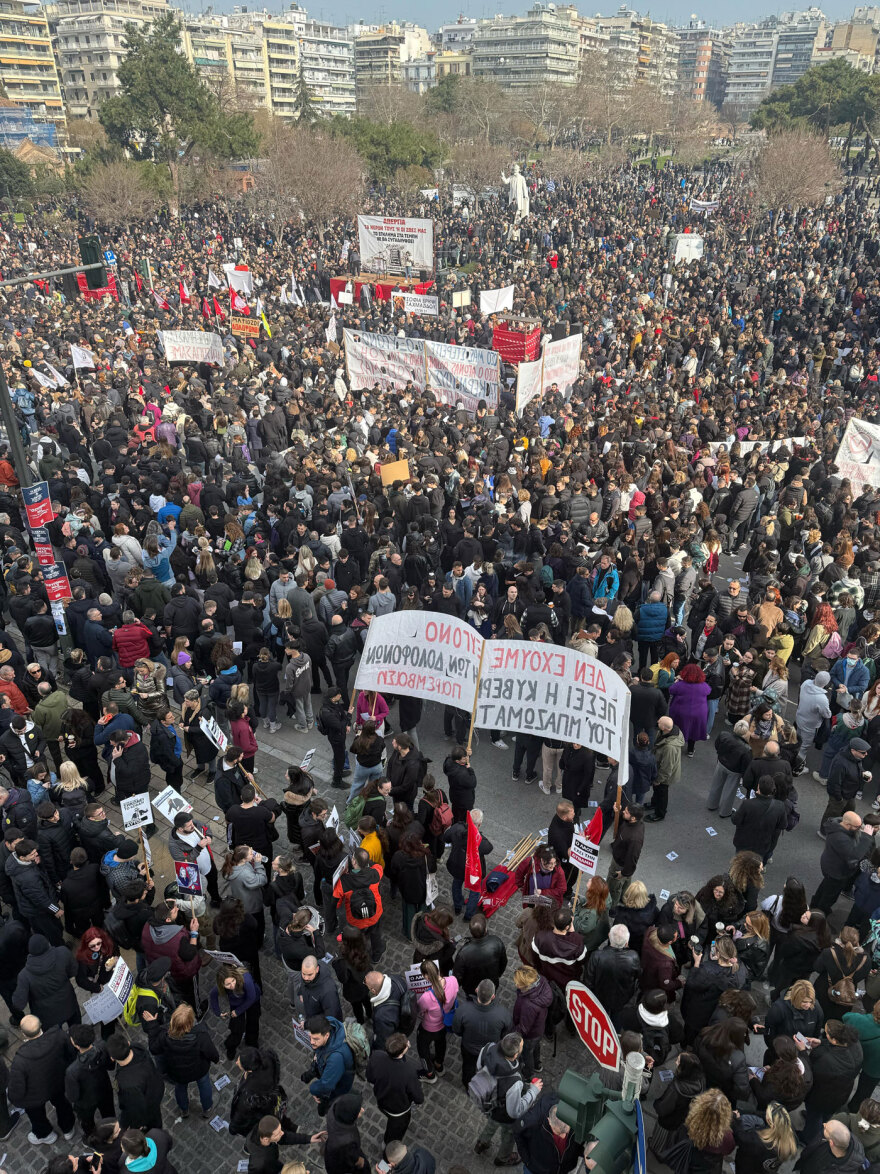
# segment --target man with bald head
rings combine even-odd
[[[54,1107],[58,1125],[67,1141],[73,1136],[75,1121],[74,1110],[64,1094],[65,1073],[68,1066],[75,1058],[76,1054],[66,1034],[56,1025],[44,1033],[39,1019],[33,1015],[26,1015],[21,1019],[20,1029],[24,1038],[10,1066],[7,1094],[10,1102],[25,1109],[31,1124],[28,1140],[33,1145],[52,1145],[58,1140],[47,1115],[47,1102]]]
[[[658,735],[655,740],[653,750],[657,765],[657,775],[653,785],[651,812],[646,818],[647,822],[659,822],[665,818],[668,807],[670,785],[680,782],[681,774],[681,758],[685,743],[684,736],[669,716],[661,716],[657,722]]]
[[[825,845],[820,862],[822,880],[810,902],[810,906],[820,910],[829,915],[840,894],[853,881],[861,862],[871,852],[873,828],[863,830],[862,817],[855,812],[848,811],[839,819],[832,819],[825,826]]]
[[[831,1119],[824,1124],[822,1137],[808,1145],[802,1152],[795,1167],[799,1174],[856,1174],[865,1168],[865,1153],[861,1142],[853,1136],[849,1128],[841,1122]]]

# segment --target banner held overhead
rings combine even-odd
[[[214,363],[222,365],[224,360],[223,344],[219,334],[203,331],[158,331],[164,349],[167,362]]]
[[[403,275],[408,264],[417,270],[426,269],[434,272],[434,260],[433,220],[428,219],[367,216],[358,216],[358,238],[362,270],[367,273]]]

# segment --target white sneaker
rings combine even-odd
[[[274,723],[270,723],[268,727],[269,731],[274,733],[279,731],[281,728],[281,723],[277,722],[272,722]]]
[[[28,1141],[33,1145],[53,1145],[57,1140],[57,1134],[53,1132],[43,1138],[39,1138],[32,1132],[28,1132]]]
[[[821,776],[818,771],[812,771],[811,773],[814,780],[819,783],[823,785],[827,784],[827,779]]]
[[[871,804],[873,811],[880,811],[880,798],[876,798]]]
[[[71,1128],[71,1130],[63,1134],[64,1139],[69,1141],[73,1138],[75,1130]]]
[[[499,739],[492,742],[492,745],[496,748],[500,750],[508,750],[508,745],[503,739]]]
[[[548,795],[552,794],[552,787],[548,787],[542,779],[539,783],[539,788],[543,793]]]

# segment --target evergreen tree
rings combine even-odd
[[[303,65],[300,60],[299,71],[294,96],[295,108],[298,120],[307,125],[314,123],[319,118],[319,110],[314,101],[305,78]]]

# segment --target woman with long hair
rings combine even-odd
[[[400,893],[402,905],[402,930],[404,937],[409,938],[414,916],[426,907],[428,874],[436,872],[436,863],[428,847],[422,840],[418,831],[410,830],[401,837],[399,850],[391,857],[388,869],[389,877]]]
[[[258,942],[262,944],[265,931],[265,916],[263,906],[263,889],[266,884],[266,874],[261,856],[247,845],[240,845],[227,853],[221,871],[219,885],[221,896],[224,900],[237,899],[241,901],[246,912],[253,915],[257,923]]]
[[[135,663],[133,683],[131,689],[137,704],[150,721],[161,718],[170,708],[165,688],[167,669],[163,665],[143,657]]]
[[[229,1120],[229,1131],[231,1136],[248,1136],[264,1115],[280,1115],[286,1107],[287,1097],[282,1085],[279,1058],[272,1048],[259,1049],[245,1045],[240,1048],[235,1066],[241,1074],[232,1096]]]
[[[153,1054],[163,1058],[163,1074],[174,1086],[175,1099],[183,1117],[189,1117],[189,1084],[196,1083],[202,1110],[202,1118],[210,1118],[213,1105],[213,1088],[210,1076],[211,1064],[220,1060],[219,1053],[209,1031],[202,1024],[197,1024],[193,1008],[188,1003],[181,1003],[172,1013],[168,1023],[150,1034],[150,1049]]]
[[[771,997],[775,999],[802,975],[811,973],[822,950],[831,945],[831,938],[824,912],[809,909],[787,934],[781,936],[775,946],[768,978],[772,986]]]
[[[692,1051],[680,1051],[674,1062],[671,1081],[667,1082],[654,1104],[657,1120],[649,1144],[652,1151],[662,1163],[665,1155],[686,1137],[685,1122],[691,1102],[705,1090],[706,1082],[702,1067],[697,1057]]]
[[[662,658],[659,665],[656,685],[668,700],[670,688],[676,679],[676,673],[680,664],[680,657],[677,652],[671,651]]]
[[[709,879],[696,895],[696,899],[704,911],[713,938],[717,923],[723,923],[725,928],[734,924],[742,915],[744,904],[744,898],[727,874],[717,874]]]
[[[657,922],[658,910],[654,895],[649,893],[647,888],[643,882],[634,880],[626,888],[619,904],[612,909],[611,915],[615,924],[624,924],[630,932],[630,948],[640,955],[646,932]]]
[[[816,998],[816,993],[812,983],[804,979],[797,979],[782,996],[778,998],[772,1003],[765,1016],[765,1039],[769,1043],[777,1036],[782,1035],[792,1037],[799,1033],[808,1039],[820,1040],[825,1019],[825,1015]]]
[[[421,962],[420,970],[428,982],[428,987],[418,996],[417,1003],[420,1019],[417,1035],[417,1051],[424,1067],[418,1075],[425,1083],[436,1084],[437,1076],[443,1073],[446,1050],[446,1034],[458,1002],[459,983],[454,976],[443,977],[434,961],[426,960]]]
[[[757,909],[760,892],[764,883],[764,866],[760,856],[756,853],[746,850],[738,852],[731,860],[728,869],[728,876],[734,888],[743,899],[743,912],[747,913]]]
[[[104,790],[105,782],[99,759],[98,750],[94,743],[95,721],[86,709],[67,709],[62,717],[62,744],[67,757],[87,783],[91,796],[99,794]]]
[[[202,718],[207,721],[211,716],[198,688],[190,688],[184,695],[181,705],[180,727],[185,731],[188,744],[196,757],[196,765],[190,773],[190,779],[194,779],[205,772],[206,782],[210,783],[214,777],[217,754],[217,747],[204,732],[201,725]]]
[[[117,1164],[116,1169],[121,1170],[124,1164],[125,1170],[141,1170],[152,1171],[152,1174],[177,1174],[177,1171],[169,1159],[168,1154],[173,1144],[171,1135],[163,1129],[152,1129],[148,1132],[137,1128],[129,1128],[122,1132],[119,1138],[121,1164]]]
[[[827,602],[823,602],[817,608],[810,628],[807,633],[802,652],[803,660],[814,662],[814,667],[823,668],[839,656],[844,645],[839,633],[837,621],[832,608]]]
[[[695,741],[707,740],[708,700],[711,690],[701,669],[695,664],[687,664],[681,670],[677,679],[669,687],[669,715],[681,731],[687,742],[687,755],[693,757],[695,750]]]
[[[771,1101],[779,1101],[791,1115],[797,1113],[801,1116],[803,1103],[812,1086],[813,1078],[807,1062],[808,1051],[799,1049],[792,1037],[780,1034],[774,1038],[764,1058],[764,1068],[750,1077],[751,1091],[755,1097],[759,1112],[763,1112]]]
[[[284,926],[278,936],[278,951],[287,972],[301,973],[303,961],[308,957],[324,958],[326,951],[325,940],[319,929],[319,923],[310,907],[306,906],[293,912],[288,923]]]
[[[731,1127],[732,1117],[732,1107],[726,1096],[717,1089],[713,1088],[695,1097],[690,1106],[685,1121],[686,1134],[692,1146],[688,1167],[689,1174],[721,1174],[724,1158],[734,1150],[735,1143]]]
[[[390,855],[390,848],[386,828],[380,828],[372,816],[362,816],[358,822],[357,830],[361,837],[360,847],[369,854],[372,863],[385,867]]]
[[[50,797],[59,809],[67,811],[69,817],[77,818],[83,815],[86,806],[91,800],[88,782],[81,774],[75,763],[65,761],[60,765],[58,782],[50,789]]]
[[[227,1060],[233,1060],[243,1037],[246,1045],[254,1047],[259,1046],[259,1029],[261,989],[249,972],[242,968],[224,962],[219,968],[215,988],[210,993],[210,1002],[213,1013],[228,1021],[229,1032],[224,1042]],[[227,1010],[221,1011],[221,997],[227,1001]]]
[[[741,936],[736,938],[736,943],[738,955],[748,971],[750,982],[762,981],[766,972],[770,954],[770,923],[765,913],[753,910],[745,915]]]
[[[730,1017],[704,1027],[696,1043],[696,1051],[706,1075],[707,1083],[720,1089],[734,1106],[738,1100],[746,1100],[749,1095],[749,1073],[745,1051],[749,1036],[748,1024],[738,1017]]]
[[[358,792],[362,790],[368,780],[384,775],[382,760],[385,750],[384,740],[377,734],[375,722],[368,719],[363,724],[360,730],[351,743],[350,751],[356,759],[347,803],[351,801]]]
[[[848,978],[854,990],[864,986],[866,979],[872,968],[871,954],[862,947],[857,929],[849,925],[844,925],[832,944],[821,951],[816,961],[815,995],[827,1019],[840,1018],[844,1009],[851,1010],[851,1003],[846,996],[846,988],[842,991],[840,985],[841,979]]]
[[[573,911],[573,929],[582,936],[584,945],[590,953],[598,948],[607,940],[610,928],[610,889],[603,877],[593,875],[588,882],[583,899]]]
[[[222,903],[213,920],[212,930],[217,939],[217,949],[234,955],[247,965],[256,981],[261,984],[260,955],[261,941],[258,936],[258,924],[253,915],[246,912],[241,899],[225,899]]]
[[[94,993],[99,993],[109,980],[115,966],[119,959],[119,950],[110,935],[103,929],[91,925],[82,935],[75,954],[75,960],[77,964],[76,983],[81,989]]]
[[[770,1170],[776,1170],[796,1156],[799,1147],[789,1114],[779,1102],[772,1102],[766,1106],[764,1118],[749,1114],[735,1115],[732,1124],[733,1133],[736,1144],[736,1174],[763,1174]]]
[[[365,974],[375,969],[370,954],[368,943],[362,932],[355,927],[345,924],[340,935],[337,957],[332,960],[331,964],[344,996],[351,1006],[357,1022],[363,1024],[372,1013],[369,991],[364,981]]]

